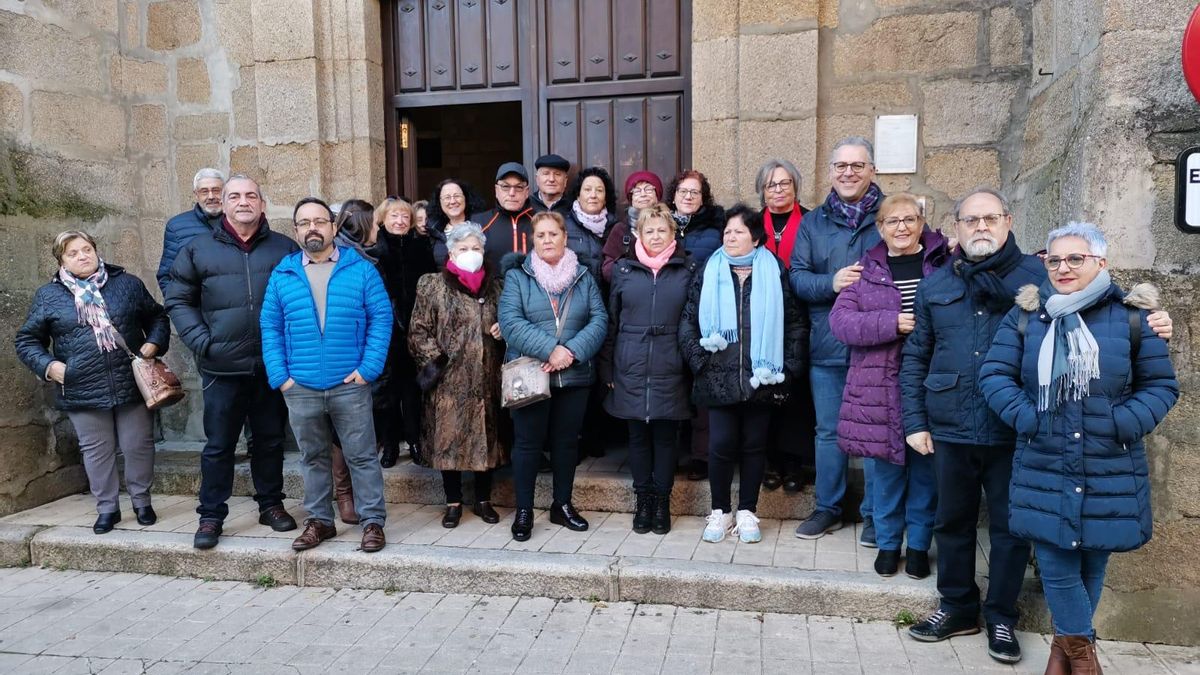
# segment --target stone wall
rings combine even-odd
[[[35,288],[49,278],[54,266],[47,251],[55,232],[79,226],[97,235],[103,257],[139,275],[158,294],[154,280],[166,218],[191,206],[191,178],[204,165],[247,173],[261,180],[274,227],[286,223],[293,202],[311,193],[338,200],[353,196],[380,199],[384,193],[384,172],[381,32],[378,0],[0,0],[0,241],[7,270],[0,278],[0,342],[10,345]],[[0,385],[14,399],[0,414],[6,440],[0,452],[0,515],[83,488],[71,425],[49,408],[49,386],[37,383],[8,349],[0,350]],[[162,416],[165,437],[175,440],[202,439],[198,391],[186,349],[177,341],[169,358],[193,394]]]

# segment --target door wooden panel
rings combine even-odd
[[[617,186],[621,186],[631,173],[644,169],[654,171],[666,182],[682,169],[682,92],[661,95],[555,101],[549,103],[549,118],[552,127],[548,151],[564,156],[575,168],[597,165],[608,168]]]
[[[398,81],[395,88],[397,92],[422,91],[426,86],[426,67],[424,55],[424,24],[422,16],[422,2],[418,0],[404,0],[399,3],[396,14],[397,28],[396,33],[397,59],[397,73]]]
[[[608,166],[617,186],[623,186],[626,178],[632,173],[645,167],[645,157],[647,130],[645,115],[646,111],[646,101],[644,97],[616,99],[614,106],[614,163]]]
[[[516,11],[516,0],[480,0],[487,5],[486,16],[488,40],[490,82],[492,87],[517,85],[519,81],[518,54],[518,23]]]
[[[580,157],[580,166],[595,166],[612,167],[612,101],[608,99],[584,101],[582,111],[583,123],[583,151]]]
[[[614,23],[614,43],[615,47],[614,60],[617,79],[624,79],[644,77],[646,69],[645,52],[645,8],[646,0],[613,0],[613,15],[617,19]],[[658,0],[650,0],[653,5]]]
[[[550,83],[566,83],[579,81],[580,75],[578,59],[578,0],[546,0],[546,38],[548,42],[546,71]]]
[[[676,174],[683,169],[683,154],[681,144],[684,140],[683,95],[678,93],[647,98],[646,152],[645,166],[656,173],[662,178],[664,185]]]
[[[612,79],[612,36],[613,20],[611,14],[611,0],[591,0],[580,4],[582,14],[579,26],[580,40],[579,54],[582,60],[581,67],[584,81],[604,81]]]
[[[456,85],[455,44],[456,43],[452,7],[449,0],[427,0],[425,16],[427,36],[430,90],[454,89]]]
[[[454,42],[458,52],[458,86],[463,89],[480,88],[486,86],[488,70],[485,56],[486,32],[483,4],[481,0],[458,0]]]
[[[649,63],[647,69],[652,77],[676,76],[681,73],[680,53],[682,49],[681,36],[681,20],[679,0],[652,0],[649,4],[647,37],[648,59]]]
[[[560,155],[577,165],[580,154],[580,101],[560,101],[550,103],[549,108],[550,140],[550,151]]]

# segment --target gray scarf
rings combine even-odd
[[[1093,335],[1079,313],[1094,304],[1106,295],[1112,283],[1108,270],[1103,270],[1082,290],[1072,293],[1051,295],[1044,303],[1046,311],[1052,318],[1051,324],[1040,346],[1038,358],[1038,411],[1044,411],[1058,408],[1063,402],[1082,399],[1088,395],[1091,380],[1100,377],[1098,345]]]

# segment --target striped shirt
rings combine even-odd
[[[893,282],[900,291],[902,300],[901,313],[912,313],[917,287],[923,276],[923,250],[913,254],[904,256],[887,257],[887,261],[893,277]]]

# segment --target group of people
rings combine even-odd
[[[991,545],[988,592],[982,606],[992,658],[1018,661],[1017,602],[1032,542],[1056,628],[1049,672],[1097,672],[1092,624],[1109,553],[1143,546],[1152,531],[1144,438],[1164,417],[1179,395],[1166,344],[1173,327],[1151,286],[1124,292],[1108,276],[1105,237],[1095,225],[1073,222],[1050,232],[1044,253],[1027,256],[1016,244],[1010,207],[1001,193],[980,187],[959,198],[949,238],[927,227],[922,200],[906,192],[885,196],[874,181],[873,145],[861,136],[838,141],[828,159],[829,196],[810,212],[797,199],[802,176],[788,160],[770,160],[757,173],[760,206],[718,206],[704,174],[685,170],[667,184],[648,170],[630,174],[620,195],[604,167],[573,168],[556,154],[535,161],[535,191],[523,164],[507,162],[496,171],[494,209],[461,179],[444,179],[425,203],[390,198],[377,207],[352,199],[336,210],[313,196],[294,205],[292,238],[267,227],[262,190],[252,178],[204,169],[194,179],[196,207],[168,222],[158,277],[165,309],[136,277],[100,258],[96,240],[81,230],[59,234],[52,251],[60,270],[37,294],[15,341],[20,358],[37,376],[58,383],[58,400],[78,432],[102,534],[120,520],[116,448],[124,453],[127,486],[139,524],[153,524],[151,416],[133,385],[129,359],[162,356],[169,343],[168,316],[193,354],[202,379],[205,435],[196,548],[216,546],[229,508],[237,438],[247,430],[259,521],[281,532],[299,527],[283,506],[282,449],[288,423],[303,454],[306,520],[293,548],[305,551],[336,535],[334,516],[362,526],[362,551],[385,547],[382,467],[395,465],[402,440],[415,461],[440,471],[446,498],[443,526],[458,526],[465,506],[488,524],[500,521],[490,501],[494,471],[511,460],[516,499],[511,535],[520,542],[532,536],[535,480],[544,463],[554,476],[550,522],[575,530],[589,528],[571,500],[582,439],[596,439],[606,416],[625,421],[636,502],[632,531],[666,534],[679,445],[690,446],[692,477],[708,477],[713,502],[701,539],[761,541],[757,505],[761,487],[799,491],[803,466],[814,465],[816,508],[794,534],[812,540],[843,527],[849,457],[863,457],[860,545],[878,547],[875,569],[881,575],[929,576],[934,542],[941,607],[909,630],[914,639],[932,641],[979,631],[980,591],[975,582],[976,529],[982,493],[987,499]],[[537,359],[550,381],[549,398],[504,412],[500,398],[502,366],[522,356]]]

